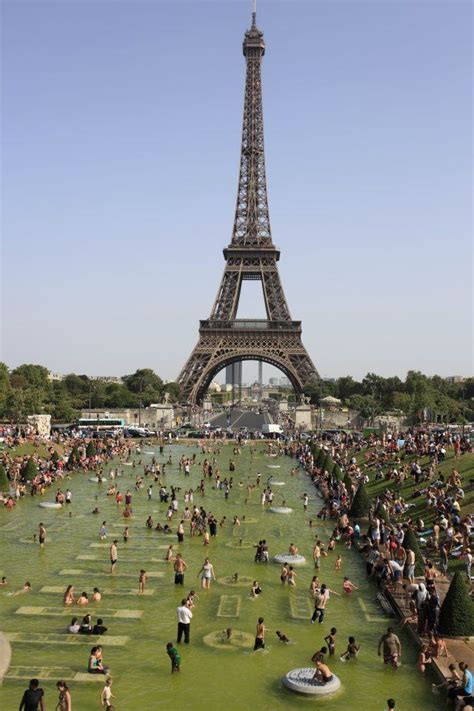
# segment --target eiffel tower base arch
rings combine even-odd
[[[317,376],[314,366],[301,341],[301,330],[299,322],[288,322],[280,323],[263,321],[243,322],[233,321],[220,324],[210,324],[206,321],[201,322],[200,338],[181,373],[179,379],[183,396],[189,403],[200,404],[211,382],[218,372],[232,363],[248,360],[262,361],[274,366],[283,372],[289,379],[296,393],[301,394],[305,385]]]

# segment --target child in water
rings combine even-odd
[[[166,646],[167,653],[171,661],[171,673],[180,672],[180,665],[181,659],[180,655],[178,651],[170,641]]]
[[[277,630],[276,633],[277,636],[279,640],[280,641],[286,644],[289,644],[290,642],[289,638],[283,633],[282,632]]]
[[[335,646],[337,630],[334,626],[330,631],[330,634],[325,637],[324,640],[326,643],[328,647],[329,651],[329,656],[334,656],[335,652]]]
[[[348,639],[348,645],[346,651],[341,655],[340,660],[344,662],[352,658],[356,657],[360,649],[360,645],[357,645],[354,637],[350,636]]]
[[[344,577],[343,586],[343,592],[347,594],[351,594],[354,590],[358,590],[358,587],[352,583],[348,577]]]

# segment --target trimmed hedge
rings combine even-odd
[[[319,449],[315,463],[316,467],[318,468],[322,468],[322,466],[325,460],[326,456],[325,450],[324,452],[323,448]]]
[[[420,576],[424,575],[424,562],[423,555],[419,546],[418,539],[412,529],[405,530],[405,534],[403,542],[403,547],[405,550],[410,549],[414,552],[415,556],[415,575]]]
[[[0,462],[0,492],[5,492],[9,491],[9,487],[10,485],[9,480],[4,467]]]
[[[341,481],[343,477],[342,472],[338,463],[334,463],[332,474],[338,481]]]
[[[30,456],[27,463],[22,472],[23,477],[30,481],[34,479],[38,473],[37,466],[34,460]]]
[[[364,518],[368,516],[371,506],[371,501],[368,495],[363,483],[361,483],[358,488],[355,495],[351,505],[349,513],[350,517],[355,518]]]
[[[94,443],[91,439],[87,445],[86,452],[86,457],[89,458],[94,457],[96,454],[96,448]]]
[[[51,455],[51,460],[55,463],[57,463],[58,462],[60,458],[58,452],[55,450],[54,450]]]
[[[474,636],[474,604],[470,598],[469,591],[460,572],[456,572],[453,578],[441,608],[439,618],[439,632],[446,635],[460,637]]]

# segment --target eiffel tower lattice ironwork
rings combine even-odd
[[[183,397],[190,403],[200,403],[215,374],[226,366],[244,360],[258,360],[274,365],[286,374],[297,393],[301,393],[305,384],[320,377],[301,341],[301,322],[292,320],[281,283],[277,265],[280,253],[272,241],[268,207],[265,168],[261,75],[261,61],[265,51],[263,33],[257,28],[255,7],[251,29],[245,32],[243,51],[246,61],[246,79],[240,167],[236,209],[231,244],[223,251],[226,263],[217,296],[209,319],[200,321],[199,340],[178,377]],[[259,280],[262,285],[267,319],[249,320],[236,318],[242,284],[242,280]]]

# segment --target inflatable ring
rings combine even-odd
[[[273,557],[273,561],[280,564],[299,565],[303,565],[307,562],[303,555],[294,555],[282,553],[277,555]]]
[[[334,673],[331,680],[325,684],[313,680],[314,668],[299,668],[289,671],[283,679],[283,684],[289,689],[298,693],[322,697],[323,696],[328,696],[338,691],[341,687],[341,681]]]
[[[277,507],[272,507],[268,509],[270,513],[285,514],[289,514],[293,511],[291,507],[275,506]]]
[[[50,509],[59,509],[63,508],[63,505],[59,503],[55,502],[43,502],[39,503],[39,507]]]

